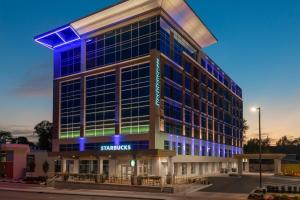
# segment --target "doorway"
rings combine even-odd
[[[132,174],[132,167],[128,165],[121,165],[121,175],[122,179],[128,180],[128,178],[129,180]]]
[[[74,173],[74,160],[66,160],[66,171],[68,174],[72,173],[70,174]]]

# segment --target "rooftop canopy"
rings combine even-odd
[[[194,12],[188,4],[183,0],[123,0],[116,4],[73,22],[69,25],[44,34],[36,37],[35,40],[39,43],[49,48],[53,49],[78,39],[82,36],[100,29],[132,18],[146,12],[159,9],[168,16],[191,37],[192,40],[202,48],[209,46],[217,42],[217,40],[201,20]]]
[[[53,49],[55,48],[69,43],[80,39],[80,37],[73,28],[69,25],[62,27],[57,29],[40,35],[35,37],[34,40],[44,46],[49,47],[47,48]]]

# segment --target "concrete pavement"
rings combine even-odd
[[[0,183],[0,197],[8,196],[7,199],[11,199],[18,200],[19,196],[24,197],[30,196],[34,196],[41,197],[37,199],[47,199],[48,197],[51,199],[64,199],[66,195],[73,200],[78,200],[75,198],[82,197],[81,200],[90,199],[95,199],[101,197],[101,199],[119,199],[123,198],[130,199],[151,199],[156,200],[160,199],[173,200],[182,200],[186,199],[191,200],[201,199],[208,200],[212,199],[216,200],[220,199],[221,200],[238,200],[245,199],[245,194],[233,194],[217,193],[195,192],[196,187],[191,186],[190,190],[186,190],[186,192],[181,192],[174,194],[155,193],[137,192],[112,191],[102,190],[79,190],[61,189],[57,189],[49,187],[35,186],[33,187],[29,185],[23,184],[14,184],[4,183],[6,184]],[[14,199],[13,195],[14,193],[16,196]],[[13,198],[9,198],[10,195]],[[33,197],[32,200],[36,200]]]

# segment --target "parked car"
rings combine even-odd
[[[254,190],[248,195],[248,199],[251,200],[249,199],[254,200],[264,200],[265,198],[266,192],[267,192],[266,188],[259,188]]]

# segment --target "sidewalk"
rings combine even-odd
[[[158,200],[169,199],[182,199],[188,195],[194,192],[198,191],[203,188],[203,185],[190,185],[188,187],[184,185],[178,186],[178,192],[174,194],[159,193],[141,192],[122,191],[102,190],[96,190],[78,189],[74,190],[70,189],[57,189],[52,187],[40,186],[36,185],[18,184],[17,185],[9,183],[0,183],[0,190],[9,191],[27,192],[36,193],[58,194],[71,195],[91,196],[108,197],[125,198],[148,199]]]
[[[173,194],[159,193],[135,192],[116,191],[100,190],[85,190],[81,189],[79,190],[61,189],[57,189],[49,187],[41,186],[34,186],[23,184],[17,184],[13,186],[12,184],[0,184],[0,191],[14,191],[21,192],[40,193],[62,195],[72,195],[100,197],[109,197],[121,199],[136,199],[167,200],[197,200],[201,199],[208,200],[243,200],[247,198],[247,194],[218,193],[216,192],[200,192],[196,186],[192,186],[186,191]]]

